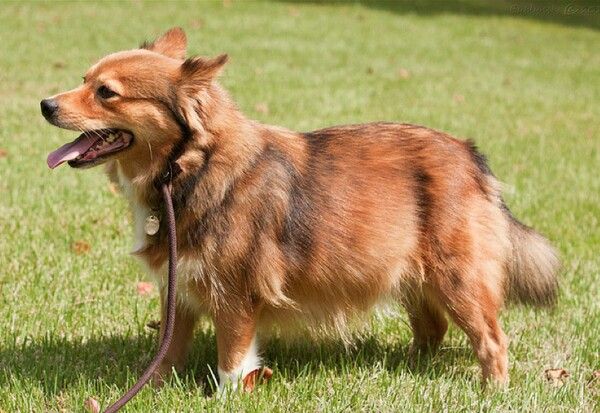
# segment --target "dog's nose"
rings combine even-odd
[[[41,111],[43,115],[46,119],[50,119],[56,112],[58,108],[58,103],[53,99],[45,99],[41,101],[40,105],[41,107]]]

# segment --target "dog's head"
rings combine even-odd
[[[185,60],[187,42],[185,34],[180,28],[173,28],[151,43],[145,43],[138,49],[119,52],[106,56],[90,68],[85,75],[82,86],[40,101],[42,114],[51,124],[63,128],[83,132],[79,137],[49,154],[47,160],[49,168],[53,168],[65,162],[74,167],[91,167],[112,159],[137,161],[168,150],[181,135],[182,128],[201,129],[198,118],[198,104],[202,105],[202,99],[208,99],[207,91],[227,60],[227,56],[223,55],[210,59],[196,57]]]

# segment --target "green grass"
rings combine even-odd
[[[143,326],[157,315],[158,298],[137,296],[134,285],[145,276],[137,262],[127,254],[133,237],[124,199],[111,193],[101,171],[47,170],[45,154],[74,135],[47,125],[39,114],[39,99],[75,86],[91,62],[109,52],[132,47],[176,24],[188,29],[191,53],[211,55],[227,51],[232,59],[223,81],[249,117],[303,131],[335,124],[385,120],[414,122],[475,139],[491,161],[492,169],[506,185],[506,200],[518,217],[547,235],[560,250],[564,261],[559,305],[549,312],[517,307],[505,310],[501,320],[510,338],[511,386],[504,391],[481,391],[478,366],[463,333],[453,327],[438,355],[410,367],[405,356],[410,334],[404,314],[372,319],[370,331],[347,354],[340,343],[301,340],[288,344],[276,338],[265,341],[265,359],[275,372],[273,381],[253,394],[220,399],[205,396],[211,369],[216,365],[215,337],[208,322],[200,327],[188,371],[161,390],[145,389],[131,404],[128,411],[273,411],[277,412],[344,411],[595,411],[600,401],[600,384],[587,384],[593,371],[600,369],[600,69],[600,17],[597,7],[569,15],[563,9],[518,11],[505,2],[478,1],[448,2],[436,1],[412,3],[216,3],[0,3],[0,149],[7,151],[0,163],[0,411],[82,411],[84,398],[92,395],[105,406],[131,385],[154,351],[155,333]],[[543,376],[544,368],[565,367],[572,374],[561,388],[549,386]],[[72,244],[82,239],[92,245],[88,254],[74,254]]]

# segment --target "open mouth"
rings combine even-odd
[[[48,166],[52,169],[67,161],[70,166],[75,168],[84,167],[90,167],[98,164],[102,162],[107,158],[129,147],[133,140],[133,134],[124,130],[112,129],[86,131],[73,141],[62,146],[48,155],[47,160]]]

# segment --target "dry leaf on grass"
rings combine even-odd
[[[453,101],[457,103],[461,103],[465,101],[465,97],[463,95],[459,94],[454,94],[453,97]]]
[[[98,401],[91,397],[89,397],[85,400],[84,405],[86,411],[93,413],[99,413],[100,411],[100,405]]]
[[[158,330],[160,329],[160,321],[158,320],[150,320],[146,325],[147,327],[151,329]]]
[[[190,21],[189,24],[191,28],[196,30],[201,29],[204,25],[204,20],[200,19],[194,19]]]
[[[5,158],[7,156],[8,152],[4,149],[0,148],[0,158]]]
[[[244,390],[249,392],[253,391],[257,384],[262,383],[269,381],[273,374],[273,371],[268,367],[262,367],[264,368],[254,370],[244,377],[243,382],[243,386]]]
[[[255,105],[255,110],[260,113],[264,114],[268,114],[269,113],[269,109],[267,104],[265,103],[259,103]]]
[[[402,79],[406,79],[410,78],[411,74],[410,73],[407,69],[403,68],[400,68],[398,71],[398,76]]]
[[[293,6],[288,8],[288,14],[293,17],[298,17],[300,14],[300,12],[298,8]]]
[[[90,244],[87,242],[82,240],[78,240],[73,243],[72,248],[75,253],[79,255],[85,254],[89,252],[91,248]]]
[[[152,293],[154,289],[154,285],[152,283],[146,282],[138,282],[136,286],[137,293],[142,296],[151,294]]]
[[[559,387],[565,384],[566,380],[570,376],[569,372],[564,369],[560,368],[550,369],[545,370],[545,376],[547,380],[551,385],[555,387]]]
[[[588,381],[588,385],[599,385],[600,387],[600,370],[598,370],[593,372],[589,380]]]

